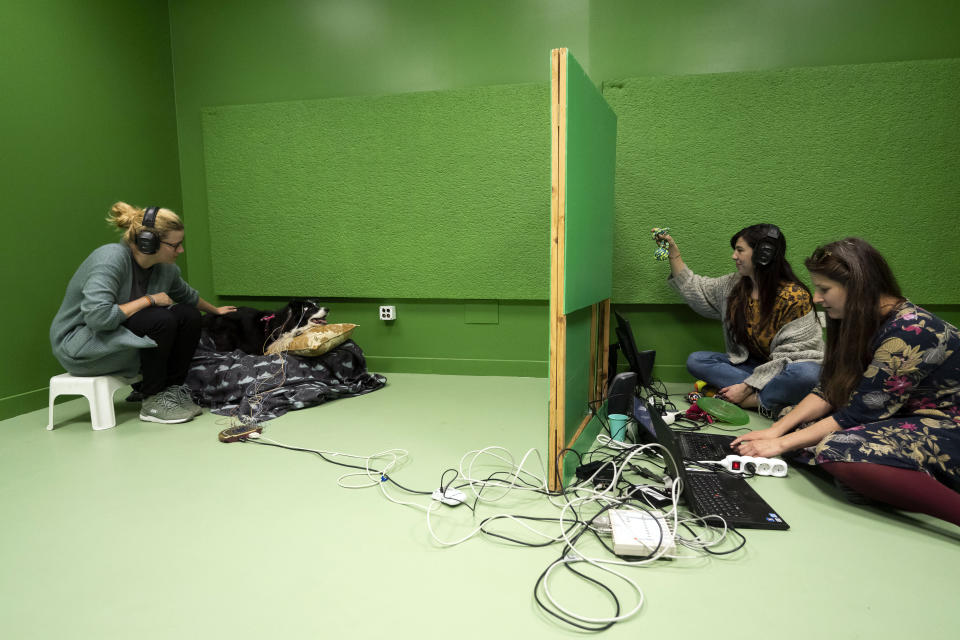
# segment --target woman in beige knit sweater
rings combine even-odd
[[[817,320],[809,291],[796,276],[785,257],[786,241],[779,228],[768,223],[746,227],[732,236],[731,243],[736,272],[717,278],[696,275],[687,266],[674,239],[668,235],[658,235],[655,239],[667,241],[671,274],[668,281],[683,297],[690,307],[705,317],[720,319],[723,324],[726,352],[696,351],[688,357],[687,368],[694,377],[717,387],[722,398],[746,408],[757,408],[766,415],[773,416],[783,407],[794,404],[804,397],[817,382],[824,349],[822,330]]]

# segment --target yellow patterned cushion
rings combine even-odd
[[[282,337],[269,345],[265,354],[275,354],[286,352],[302,356],[318,356],[326,353],[341,344],[348,339],[357,325],[346,323],[332,324],[311,326],[303,332],[293,337],[288,336]]]

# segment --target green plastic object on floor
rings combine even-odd
[[[697,400],[697,405],[705,412],[720,421],[737,426],[744,425],[748,423],[750,419],[748,414],[742,409],[736,405],[715,397],[703,397]]]

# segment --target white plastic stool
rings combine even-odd
[[[47,430],[53,430],[53,414],[55,398],[61,395],[82,395],[86,397],[89,403],[92,427],[95,431],[113,428],[116,424],[116,420],[113,399],[114,394],[117,390],[137,381],[141,377],[125,378],[114,376],[77,377],[67,373],[51,377],[49,389],[49,417]]]

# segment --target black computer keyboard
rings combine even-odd
[[[681,455],[686,459],[703,461],[708,460],[712,461],[721,460],[732,451],[722,449],[722,447],[717,443],[716,437],[698,433],[684,433],[679,440],[681,451]],[[731,436],[730,441],[734,440]]]
[[[726,518],[746,517],[747,513],[735,494],[731,494],[722,488],[718,476],[714,473],[689,472],[684,475],[688,486],[688,500],[690,494],[694,494],[697,504],[697,511],[702,514],[717,515]]]

